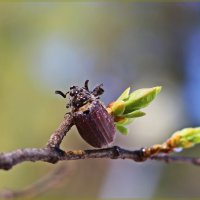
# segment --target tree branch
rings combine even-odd
[[[85,150],[76,150],[65,152],[59,149],[41,148],[40,149],[32,148],[22,149],[7,153],[1,154],[0,157],[0,169],[7,170],[20,163],[27,161],[33,161],[31,162],[41,161],[48,162],[53,164],[59,161],[70,160],[90,159],[99,158],[122,159],[128,159],[132,160],[136,162],[141,162],[146,160],[143,153],[143,149],[131,151],[126,149],[121,148],[117,146],[112,147],[103,149]],[[148,159],[169,162],[189,163],[190,164],[200,165],[200,158],[182,157],[178,156],[160,155],[153,155]]]
[[[81,159],[98,158],[124,159],[130,159],[136,161],[141,161],[145,159],[142,156],[142,151],[140,150],[132,151],[120,148],[120,147],[115,146],[113,147],[103,149],[85,150],[76,150],[65,152],[59,149],[43,148],[31,148],[21,149],[7,153],[1,153],[0,156],[0,169],[8,170],[12,168],[14,166],[20,163],[27,161],[35,162],[38,161],[42,161],[46,162],[53,163],[53,164],[59,161],[68,160],[77,160]]]
[[[51,136],[47,143],[47,146],[43,148],[32,148],[18,149],[18,150],[6,153],[0,153],[0,169],[9,170],[14,166],[20,163],[27,161],[35,162],[38,161],[42,161],[50,163],[55,163],[59,161],[69,160],[90,159],[99,158],[122,159],[128,159],[132,160],[136,162],[141,162],[147,159],[162,161],[171,162],[175,162],[188,163],[198,165],[200,165],[200,158],[181,157],[160,154],[152,155],[157,152],[151,151],[151,148],[144,148],[137,150],[129,150],[116,146],[110,147],[110,148],[87,150],[76,150],[65,152],[59,148],[62,141],[64,137],[73,125],[73,119],[71,115],[67,114],[62,122],[57,129]]]

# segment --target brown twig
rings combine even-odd
[[[63,121],[59,126],[54,132],[49,139],[47,143],[47,147],[50,148],[59,148],[62,141],[67,132],[70,130],[73,125],[73,118],[71,114],[66,114]]]
[[[154,155],[150,157],[151,160],[164,161],[167,163],[176,163],[193,164],[199,166],[200,166],[200,158],[196,157],[179,156],[173,156],[165,154],[157,154],[159,155]]]

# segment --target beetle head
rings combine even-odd
[[[70,101],[70,107],[77,109],[83,106],[94,99],[94,96],[86,89],[83,87],[73,86],[71,87],[70,88],[69,94],[70,98],[69,97]]]
[[[81,107],[90,102],[91,102],[96,99],[99,99],[99,97],[104,91],[102,87],[104,86],[102,84],[96,87],[95,87],[93,91],[89,91],[88,84],[89,81],[87,80],[86,79],[84,87],[73,86],[69,88],[71,90],[64,94],[64,93],[60,91],[56,91],[56,94],[58,94],[65,98],[66,98],[66,95],[69,94],[69,104],[65,107],[71,107],[73,109],[77,110]]]

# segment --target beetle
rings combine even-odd
[[[80,135],[87,143],[96,148],[100,148],[108,146],[114,141],[116,133],[113,117],[108,113],[104,104],[100,100],[100,95],[104,93],[103,84],[99,85],[90,92],[88,85],[89,80],[86,80],[84,86],[85,87],[72,86],[68,92],[64,93],[61,91],[56,91],[55,93],[60,95],[65,99],[69,93],[69,103],[65,106],[70,109],[70,114],[72,115],[74,124],[75,124]]]

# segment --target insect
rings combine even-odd
[[[112,143],[115,137],[115,127],[113,118],[107,111],[105,106],[100,100],[100,95],[102,95],[104,91],[102,87],[104,85],[99,85],[92,90],[94,91],[89,91],[88,84],[89,80],[86,80],[84,86],[85,87],[72,86],[68,92],[64,93],[61,91],[56,91],[56,94],[58,94],[65,98],[67,97],[67,94],[69,94],[69,102],[65,107],[70,108],[71,112],[70,113],[73,117],[74,124],[75,124],[79,133],[84,140],[89,144],[94,147],[100,148],[107,146]]]

